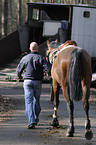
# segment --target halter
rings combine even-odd
[[[47,51],[46,55],[48,59],[48,60],[52,65],[54,61],[57,56],[58,51],[60,51],[60,49],[58,48],[54,49],[53,49],[50,51],[49,52]]]

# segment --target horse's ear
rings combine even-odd
[[[50,42],[51,41],[47,40],[47,46],[49,47]]]
[[[58,39],[56,39],[55,42],[58,42]]]

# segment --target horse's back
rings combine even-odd
[[[53,68],[52,72],[54,75],[54,77],[57,77],[60,83],[62,83],[61,81],[67,78],[68,79],[69,72],[69,68],[71,59],[71,55],[74,50],[77,49],[79,52],[80,50],[81,56],[81,75],[82,79],[85,79],[86,81],[90,81],[91,84],[91,73],[92,75],[91,68],[91,58],[87,52],[83,49],[80,48],[76,46],[77,47],[71,47],[70,45],[70,47],[63,49],[58,53],[57,57],[54,62],[53,64]]]
[[[87,71],[88,69],[91,74],[91,58],[87,52],[85,52],[87,51],[79,47],[70,47],[68,48],[67,48],[63,50],[59,53],[58,54],[57,58],[58,64],[59,65],[61,63],[65,63],[69,64],[71,59],[71,55],[73,51],[73,50],[78,49],[76,50],[80,51],[81,55],[81,63],[82,71],[87,73],[86,69]]]
[[[65,82],[68,81],[66,79],[68,79],[69,68],[71,56],[72,51],[76,48],[73,47],[70,47],[70,49],[66,49],[68,48],[62,50],[62,51],[59,52],[52,66],[52,75],[57,81],[59,83],[62,85],[62,83],[65,79]]]

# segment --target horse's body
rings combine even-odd
[[[53,126],[57,126],[59,125],[57,112],[59,103],[59,97],[60,87],[62,87],[64,97],[65,97],[67,104],[69,115],[70,126],[67,133],[67,136],[72,137],[74,132],[74,118],[73,114],[74,108],[73,100],[79,101],[79,100],[83,99],[83,104],[86,115],[87,122],[86,127],[87,133],[86,138],[90,139],[92,138],[92,132],[88,130],[90,130],[90,126],[89,113],[89,103],[88,101],[90,94],[91,75],[91,59],[87,52],[85,50],[78,47],[77,48],[76,42],[74,45],[74,41],[67,41],[65,44],[56,49],[61,51],[57,51],[57,55],[52,65],[52,69],[51,72],[53,80],[54,99],[54,111],[53,118],[54,118],[53,122]],[[49,51],[51,55],[52,48],[49,47]],[[68,46],[67,46],[68,44],[73,44]],[[91,137],[89,137],[89,133],[90,135]],[[72,43],[69,43],[70,42]]]

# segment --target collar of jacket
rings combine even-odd
[[[36,51],[31,51],[30,54],[40,54]]]

